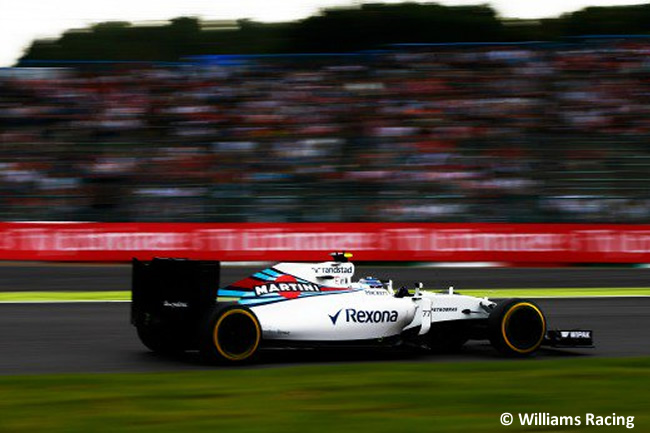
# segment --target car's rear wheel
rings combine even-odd
[[[262,337],[262,331],[258,320],[254,313],[247,307],[235,304],[224,306],[219,306],[210,314],[204,327],[201,344],[201,353],[210,362],[237,364],[249,362],[254,359],[258,352]]]
[[[510,299],[498,304],[490,314],[488,321],[488,328],[492,345],[502,353],[511,356],[528,356],[538,350],[544,339],[546,332],[546,319],[540,307],[530,300]]]

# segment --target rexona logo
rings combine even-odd
[[[349,323],[379,323],[396,322],[398,318],[398,312],[394,310],[385,310],[381,311],[377,310],[367,310],[345,309],[345,321]],[[343,308],[332,315],[328,315],[333,324],[335,326],[343,310]]]
[[[257,296],[272,293],[277,293],[281,294],[289,292],[293,292],[298,294],[301,292],[319,292],[320,290],[319,286],[315,284],[307,283],[273,283],[269,284],[266,284],[253,287]]]

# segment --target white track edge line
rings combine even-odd
[[[26,300],[24,301],[0,301],[0,305],[5,304],[52,304],[75,303],[131,303],[131,300],[32,300]],[[616,298],[650,298],[650,295],[594,295],[592,296],[523,296],[528,299],[593,299]],[[506,299],[496,296],[488,297],[488,298],[497,299]]]

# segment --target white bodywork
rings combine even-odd
[[[282,263],[256,274],[247,280],[248,292],[240,297],[238,302],[249,307],[255,314],[260,322],[264,340],[308,341],[342,341],[375,340],[399,335],[410,329],[416,335],[424,335],[429,331],[432,323],[486,319],[494,303],[485,299],[447,293],[437,293],[417,290],[414,296],[398,297],[392,288],[392,283],[383,284],[371,279],[354,280],[354,264],[329,261],[320,263]],[[236,283],[220,291],[221,296],[234,295],[240,287]]]

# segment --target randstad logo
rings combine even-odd
[[[345,309],[345,321],[349,323],[377,323],[396,322],[398,318],[398,312],[394,310],[385,310],[381,311],[373,310],[367,310]],[[332,315],[328,313],[328,315],[334,326],[337,322],[343,309],[341,309]]]

